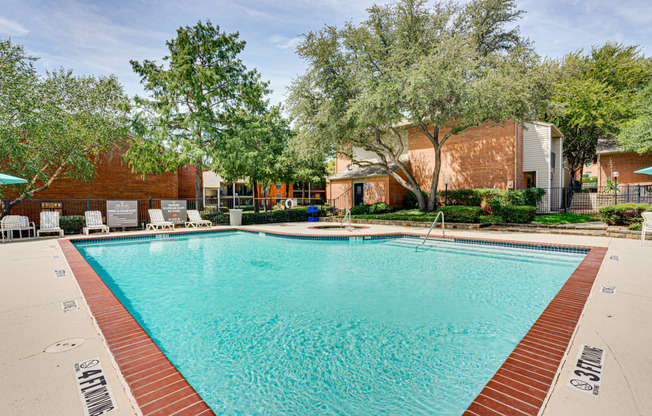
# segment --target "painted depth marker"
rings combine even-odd
[[[64,313],[66,313],[72,311],[79,310],[79,306],[75,300],[70,300],[72,301],[68,301],[62,302],[62,308]]]
[[[65,269],[55,269],[54,271],[55,277],[61,277],[66,276],[66,272]]]
[[[571,386],[581,391],[592,394],[593,396],[598,397],[600,392],[600,383],[603,377],[603,365],[605,357],[605,351],[600,348],[583,345],[580,351],[577,362],[574,369],[569,382]]]
[[[99,416],[117,408],[118,407],[107,381],[103,373],[99,358],[95,358],[74,364],[74,369],[85,416]]]
[[[616,292],[616,286],[605,285],[601,285],[601,292],[609,294],[615,294]]]

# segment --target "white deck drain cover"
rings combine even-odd
[[[614,294],[616,291],[616,286],[601,285],[601,292],[610,294]]]
[[[63,310],[64,313],[80,309],[76,301],[72,300],[73,301],[68,301],[62,302],[62,306]]]
[[[78,347],[86,341],[82,338],[74,338],[72,339],[68,339],[60,341],[46,348],[45,351],[47,353],[58,353],[70,350]]]
[[[54,271],[55,277],[61,277],[66,276],[66,272],[65,269],[55,269]]]

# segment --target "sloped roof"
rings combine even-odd
[[[602,136],[598,138],[598,141],[596,153],[599,154],[607,154],[620,153],[622,146],[618,144],[614,137],[608,136]]]
[[[379,176],[383,176],[388,175],[387,171],[383,167],[374,165],[375,166],[353,166],[349,169],[343,171],[331,176],[329,179],[334,180],[350,179],[359,178]],[[398,169],[398,165],[392,164],[391,163],[390,168],[392,171],[396,171]]]

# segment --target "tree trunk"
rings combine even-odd
[[[195,182],[196,204],[196,209],[200,211],[203,210],[203,171],[201,163],[201,159],[197,159],[195,167],[196,180]]]
[[[435,159],[435,166],[433,172],[431,185],[430,192],[427,209],[429,211],[434,211],[436,208],[436,202],[438,185],[438,181],[440,173],[441,167],[441,146],[434,145]]]
[[[258,189],[258,185],[257,181],[254,181],[253,183],[253,187],[254,207],[254,211],[255,213],[259,213],[259,207],[258,194],[259,196]]]

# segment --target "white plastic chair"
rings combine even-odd
[[[150,223],[147,224],[146,229],[153,229],[151,230],[160,229],[166,229],[164,228],[174,229],[174,223],[164,220],[163,214],[161,209],[149,209],[148,212],[150,220]]]
[[[109,227],[103,223],[102,216],[100,211],[85,211],[85,219],[86,225],[83,229],[83,234],[88,235],[91,230],[99,230],[103,232],[109,233]]]
[[[645,241],[645,236],[647,231],[648,232],[652,233],[652,212],[646,212],[642,213],[643,220],[641,232],[641,245],[643,245]]]
[[[59,233],[60,237],[64,237],[64,231],[60,228],[59,221],[59,211],[42,211],[40,214],[40,222],[39,229],[37,232],[37,238],[40,238],[40,233],[52,233],[56,232]]]
[[[29,222],[29,217],[25,216],[20,216],[20,227],[19,231],[21,240],[22,238],[22,231],[27,231],[28,233],[28,238],[33,235],[35,238],[36,232],[36,227],[34,222]]]
[[[212,227],[212,221],[202,219],[200,214],[198,210],[188,210],[187,214],[189,221],[184,222],[186,228],[190,226],[194,228],[203,226]]]
[[[20,216],[14,215],[8,215],[3,217],[0,223],[0,233],[2,234],[2,238],[3,244],[5,241],[5,236],[10,242],[13,238],[13,232],[20,229]]]

